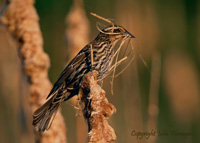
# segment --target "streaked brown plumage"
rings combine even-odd
[[[47,97],[48,101],[33,113],[33,125],[38,127],[38,131],[43,131],[48,130],[59,107],[63,101],[65,101],[78,94],[81,81],[83,76],[91,70],[95,70],[99,72],[97,79],[100,83],[107,75],[113,60],[114,54],[114,49],[115,45],[120,39],[125,38],[133,38],[135,37],[122,27],[118,25],[111,25],[101,30],[97,37],[91,42],[83,48],[65,68],[56,82],[53,87],[53,88]]]

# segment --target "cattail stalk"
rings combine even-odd
[[[49,58],[47,54],[43,50],[43,41],[42,36],[38,22],[39,20],[37,13],[33,5],[35,1],[31,0],[11,0],[13,1],[8,1],[3,14],[1,18],[1,23],[5,25],[10,33],[13,35],[17,42],[17,49],[22,65],[23,69],[23,73],[27,76],[29,87],[30,96],[29,100],[30,106],[32,112],[44,103],[45,99],[52,87],[52,86],[48,78],[48,69],[50,65]],[[35,142],[48,143],[66,143],[66,138],[65,133],[66,135],[64,120],[59,110],[54,120],[53,124],[49,130],[49,131],[42,134],[35,133]]]
[[[89,22],[86,15],[85,11],[83,7],[83,0],[74,0],[73,5],[69,13],[66,17],[66,23],[67,27],[66,32],[66,37],[68,50],[70,54],[68,55],[69,59],[70,59],[74,58],[79,51],[86,45],[89,43]]]
[[[105,92],[97,83],[97,78],[98,72],[96,71],[92,71],[87,74],[83,77],[82,86],[81,85],[82,88],[79,95],[79,103],[83,113],[88,125],[88,143],[92,142],[93,143],[101,143],[110,142],[116,140],[116,137],[114,129],[108,124],[107,120],[116,110],[114,106],[108,102],[107,98],[105,96]]]
[[[73,5],[70,10],[66,17],[66,26],[67,26],[65,34],[66,36],[67,48],[68,54],[67,56],[69,60],[70,60],[76,56],[76,55],[85,45],[89,43],[89,22],[86,15],[83,4],[83,0],[73,0]],[[87,133],[87,128],[85,124],[84,123],[84,118],[82,115],[78,115],[76,118],[76,138],[78,143],[84,143],[86,142],[86,138],[85,137]],[[77,101],[77,97],[76,96],[71,100],[75,105]]]
[[[155,51],[152,57],[152,68],[151,75],[150,92],[149,99],[148,112],[148,116],[147,127],[146,127],[148,131],[155,130],[153,131],[157,130],[157,124],[159,109],[158,105],[159,85],[160,80],[161,66],[161,56],[159,52],[157,51]],[[153,136],[146,142],[149,143],[153,142],[156,143],[157,141],[157,140],[155,136]]]

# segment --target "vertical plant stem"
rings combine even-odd
[[[66,33],[67,48],[69,55],[68,53],[68,58],[69,60],[73,58],[85,45],[89,43],[89,22],[86,16],[85,11],[83,5],[83,0],[73,0],[73,5],[69,13],[66,17],[66,26],[67,24]],[[80,115],[76,117],[76,134],[77,142],[80,143],[84,143],[86,142],[86,138],[85,137],[87,133],[87,128],[85,124],[84,117],[81,115]],[[76,101],[77,103],[77,97],[74,97],[71,101],[75,103]]]
[[[39,20],[37,13],[33,5],[35,1],[31,0],[11,0],[7,5],[1,18],[1,22],[6,26],[9,32],[13,35],[17,42],[17,49],[22,65],[23,69],[23,73],[27,76],[27,81],[29,85],[29,89],[30,99],[29,97],[30,108],[32,112],[44,103],[48,94],[52,87],[52,86],[48,78],[49,58],[47,54],[43,50],[43,41],[42,36],[38,22]],[[52,126],[49,131],[39,135],[36,131],[35,134],[35,142],[48,143],[66,143],[66,131],[64,121],[62,116],[60,112],[58,112]]]
[[[96,71],[92,71],[87,74],[83,77],[82,86],[82,88],[79,95],[80,106],[82,110],[86,121],[87,121],[88,127],[88,143],[92,142],[93,143],[103,143],[110,142],[116,140],[116,137],[114,129],[108,124],[107,120],[116,110],[114,106],[108,102],[107,98],[105,96],[105,92],[97,83],[97,78],[98,72]]]
[[[152,130],[153,132],[157,130],[157,118],[159,110],[158,103],[159,85],[160,80],[161,64],[161,56],[159,52],[155,51],[152,57],[152,65],[151,76],[150,91],[149,100],[148,113],[147,130],[150,131]],[[156,143],[156,136],[152,136],[146,141],[149,143],[153,142]]]

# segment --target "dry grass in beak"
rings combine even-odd
[[[114,28],[114,23],[111,21],[98,15],[94,13],[90,13],[91,15],[100,19],[104,21],[110,23]]]

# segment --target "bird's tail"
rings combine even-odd
[[[44,132],[44,131],[49,129],[54,118],[59,108],[61,103],[59,102],[54,103],[52,102],[54,98],[53,97],[51,98],[44,104],[33,113],[33,126],[38,127],[38,131],[40,132]]]

